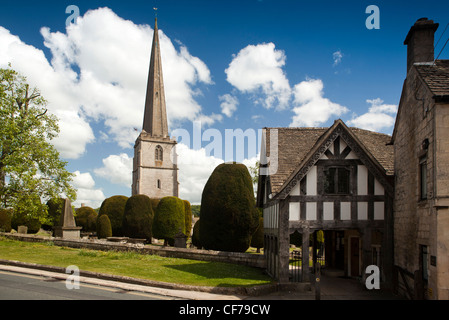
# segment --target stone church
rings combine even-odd
[[[158,32],[157,17],[155,23],[149,71],[143,124],[143,128],[135,143],[134,150],[132,189],[132,195],[143,194],[153,198],[161,198],[167,196],[178,196],[179,185],[178,180],[178,168],[176,162],[176,139],[169,138],[164,87],[161,54]]]

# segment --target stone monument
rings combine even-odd
[[[72,209],[71,202],[69,199],[64,199],[64,206],[63,211],[60,218],[59,225],[54,227],[54,233],[55,237],[58,237],[68,239],[80,239],[80,231],[83,227],[77,227],[75,221]]]

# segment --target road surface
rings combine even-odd
[[[57,279],[50,277],[12,272],[0,270],[0,300],[172,300],[176,298],[151,293],[127,290],[94,284],[80,283],[78,289],[67,289],[65,280]]]

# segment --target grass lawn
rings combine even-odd
[[[261,269],[226,263],[201,261],[173,258],[169,258],[152,255],[147,255],[131,252],[98,251],[54,246],[52,242],[44,243],[32,243],[13,240],[0,237],[0,259],[10,260],[56,266],[65,268],[71,265],[76,265],[81,270],[146,279],[165,282],[200,286],[225,287],[248,286],[267,284],[273,281]]]

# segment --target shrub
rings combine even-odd
[[[158,205],[161,199],[155,198],[150,198],[151,203],[154,214],[155,213]]]
[[[0,230],[4,232],[10,232],[12,228],[11,227],[11,210],[5,209],[0,209]]]
[[[41,223],[39,219],[33,216],[28,212],[13,212],[12,216],[11,217],[11,227],[17,230],[19,225],[20,226],[22,225],[27,226],[28,230],[27,232],[31,234],[32,233],[36,233],[40,230],[41,226]]]
[[[222,164],[215,168],[208,180],[203,190],[200,215],[201,219],[200,238],[201,243],[206,249],[215,250],[241,252],[245,252],[249,247],[252,235],[258,227],[259,217],[258,212],[255,206],[254,192],[250,174],[246,166],[242,164],[233,163],[231,164]]]
[[[192,243],[195,247],[199,248],[203,248],[202,247],[200,240],[199,230],[200,228],[200,219],[199,221],[198,219],[193,228],[192,239]]]
[[[76,212],[75,221],[77,226],[81,226],[83,231],[92,232],[96,231],[96,223],[98,215],[96,211],[92,208],[87,206],[85,206],[76,210]]]
[[[154,215],[152,207],[150,198],[145,195],[136,195],[129,198],[126,203],[122,227],[124,235],[129,237],[147,239],[148,242],[151,242],[152,234],[152,226]]]
[[[158,239],[164,239],[166,243],[173,244],[174,240],[174,236],[180,231],[186,234],[185,225],[185,206],[183,200],[176,197],[163,197],[159,203],[154,217],[153,226],[153,236]]]
[[[183,200],[184,204],[185,214],[185,234],[188,236],[190,236],[192,229],[192,212],[190,202],[186,200]]]
[[[122,227],[123,219],[125,208],[126,203],[129,197],[117,195],[119,196],[113,196],[104,200],[100,208],[99,216],[107,214],[111,223],[112,231],[113,236],[123,236]]]
[[[257,249],[258,254],[260,252],[260,248],[263,248],[264,244],[264,234],[263,219],[261,216],[259,219],[259,225],[257,229],[253,235],[252,234],[251,242],[251,246]]]
[[[48,217],[46,223],[44,224],[44,228],[47,229],[51,230],[53,227],[58,225],[60,221],[62,215],[64,211],[64,207],[65,199],[61,198],[54,198],[56,199],[51,199],[47,202],[48,212]]]
[[[112,230],[110,218],[105,214],[102,215],[98,216],[97,223],[97,236],[100,240],[101,239],[113,236],[112,235]]]

